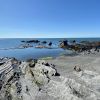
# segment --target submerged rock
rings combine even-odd
[[[46,44],[48,42],[46,41],[42,41],[43,44]]]

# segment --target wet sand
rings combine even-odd
[[[80,66],[82,70],[83,69],[84,70],[85,69],[98,72],[99,74],[100,72],[100,53],[98,52],[94,53],[96,54],[82,54],[84,53],[74,56],[60,56],[55,59],[48,60],[48,62],[55,64],[57,69],[62,75],[66,76],[68,72],[69,73],[72,72],[74,67],[76,66]]]

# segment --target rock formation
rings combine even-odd
[[[0,100],[99,100],[100,96],[100,89],[99,85],[100,81],[100,75],[97,73],[90,71],[84,70],[76,71],[76,70],[71,73],[73,74],[69,74],[69,77],[66,77],[62,76],[58,73],[56,68],[55,65],[49,63],[43,60],[30,59],[27,61],[23,61],[21,62],[14,58],[8,58],[6,59],[5,59],[0,60],[5,63],[3,64],[1,64],[0,67]],[[77,67],[74,68],[77,69]]]

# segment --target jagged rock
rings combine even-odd
[[[68,45],[68,41],[66,40],[62,40],[64,41],[60,41],[60,47],[63,48],[67,47]]]
[[[51,42],[47,45],[52,46],[52,42]]]
[[[73,76],[73,77],[69,74],[70,77],[65,77],[61,75],[57,72],[56,66],[47,62],[43,60],[35,60],[31,59],[27,61],[23,61],[21,62],[15,59],[8,59],[4,64],[0,66],[0,69],[2,66],[2,70],[0,72],[1,81],[0,82],[0,100],[98,100],[100,97],[100,89],[99,85],[100,81],[100,74],[91,71],[85,70],[79,70],[79,69],[80,68],[75,68],[76,70],[78,69],[78,71],[79,72],[75,71],[72,72]],[[59,81],[56,79],[59,78]],[[31,63],[31,67],[30,65]],[[34,64],[34,68],[33,66]],[[59,77],[56,77],[57,76]]]
[[[30,67],[35,67],[36,62],[37,64],[37,59],[28,59],[27,62],[28,62]]]
[[[82,69],[78,66],[75,66],[74,69],[75,71],[80,72],[81,70]]]
[[[61,75],[57,72],[56,71],[55,76],[59,76]]]

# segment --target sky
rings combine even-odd
[[[71,38],[90,37],[100,37],[100,0],[0,0],[0,38]]]

